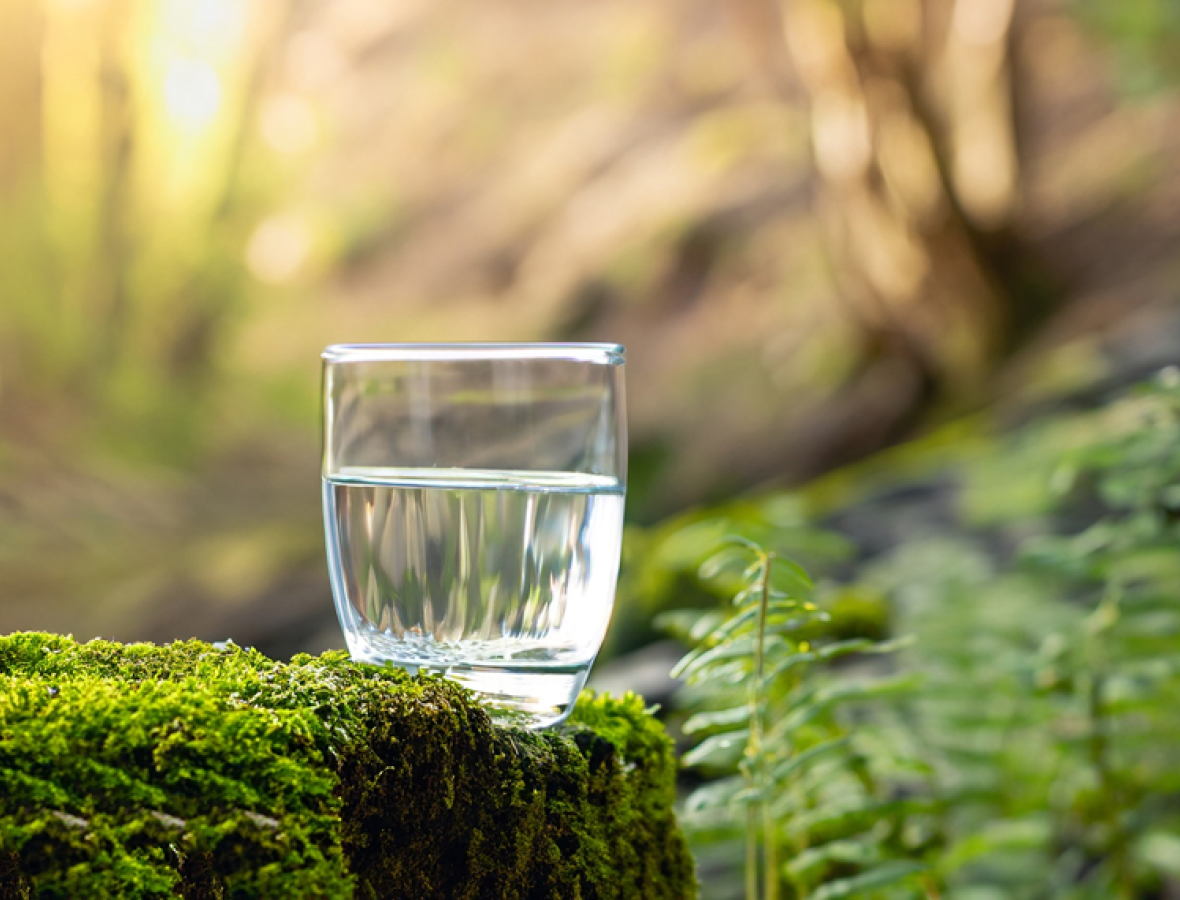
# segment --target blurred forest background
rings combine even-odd
[[[1028,420],[1068,398],[1108,390],[1180,357],[1180,4],[1166,0],[397,0],[371,4],[333,0],[0,0],[0,631],[40,629],[120,639],[229,638],[279,655],[340,645],[323,559],[318,486],[319,350],[332,341],[609,340],[627,344],[633,469],[628,509],[638,534],[670,515],[752,490],[796,485],[953,422]],[[855,494],[835,523],[857,523]],[[643,587],[625,578],[622,610]]]

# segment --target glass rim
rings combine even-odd
[[[621,366],[625,360],[625,346],[615,343],[575,342],[413,342],[409,343],[361,343],[328,345],[321,355],[323,361],[333,364],[410,361],[517,360],[562,360]]]

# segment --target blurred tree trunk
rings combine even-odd
[[[101,182],[98,186],[97,242],[98,246],[97,264],[92,283],[92,296],[88,311],[93,320],[95,339],[90,360],[91,376],[104,376],[117,366],[125,348],[131,313],[128,291],[128,271],[129,261],[128,232],[133,203],[132,172],[136,125],[129,77],[123,51],[129,13],[128,0],[109,0],[104,11],[98,45],[100,82],[98,151],[101,159]],[[95,380],[86,382],[96,388],[99,382]]]
[[[1057,297],[1052,282],[1013,230],[1021,177],[1014,107],[1013,31],[1018,25],[1014,0],[780,0],[777,11],[790,66],[810,114],[818,211],[826,228],[840,298],[862,337],[861,367],[842,397],[846,411],[822,424],[801,461],[801,476],[872,451],[898,438],[930,403],[940,398],[968,404],[982,398],[998,365],[1049,312]]]
[[[203,263],[177,296],[178,320],[168,353],[170,374],[188,389],[199,392],[207,388],[215,367],[216,345],[233,325],[243,291],[243,272],[240,262],[241,250],[257,212],[257,200],[248,189],[246,175],[259,110],[268,80],[274,76],[285,43],[295,27],[301,6],[293,0],[283,0],[269,5],[268,26],[250,49],[240,102],[233,123],[230,147],[220,174],[216,200],[210,215]]]
[[[45,23],[40,0],[9,0],[0,4],[0,259],[6,262],[0,274],[0,400],[4,405],[0,435],[13,427],[12,406],[24,389],[24,379],[39,366],[21,330],[28,316],[29,300],[46,255],[40,236],[43,232],[41,160],[42,136],[42,107],[41,46]]]
[[[222,66],[217,87],[231,118],[226,127],[214,120],[184,132],[154,79],[169,76],[144,60],[135,49],[143,33],[165,42],[200,6],[183,4],[168,13],[160,5],[123,0],[100,0],[79,4],[52,4],[44,0],[0,0],[0,259],[0,384],[8,422],[17,408],[37,420],[40,406],[53,403],[80,422],[155,422],[173,436],[157,440],[158,445],[195,446],[205,398],[214,383],[220,343],[236,321],[247,288],[241,251],[261,205],[249,166],[261,98],[299,3],[283,0],[244,20],[239,66],[211,60]],[[169,163],[161,150],[179,136],[208,142],[200,178],[169,192]],[[207,138],[219,126],[228,135],[225,149]],[[160,227],[176,233],[161,238]],[[194,208],[205,222],[194,223]]]
[[[6,0],[0,7],[0,197],[10,201],[14,194],[28,187],[37,170],[40,157],[41,130],[40,123],[41,99],[40,54],[44,23],[40,0]]]

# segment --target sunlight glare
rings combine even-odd
[[[240,0],[166,0],[161,9],[161,20],[164,32],[173,40],[180,42],[191,50],[218,53],[237,44],[241,38],[246,22],[246,5]]]
[[[188,129],[197,130],[211,122],[221,108],[222,98],[221,80],[214,68],[206,62],[193,59],[177,58],[168,65],[164,86],[165,105],[169,116],[178,124]]]

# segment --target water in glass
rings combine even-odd
[[[584,683],[607,626],[614,597],[623,522],[624,490],[615,478],[580,473],[430,468],[343,467],[323,480],[330,566],[345,632],[351,654],[358,660],[440,671],[487,696],[531,716],[530,725],[545,725],[562,719]]]

